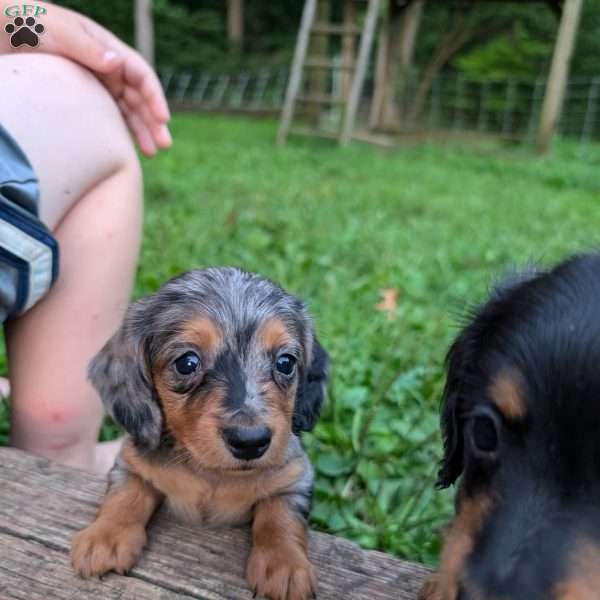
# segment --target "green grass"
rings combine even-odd
[[[455,321],[467,305],[483,298],[491,281],[508,266],[534,259],[548,264],[573,251],[596,246],[600,233],[600,151],[593,147],[583,162],[574,147],[562,142],[553,157],[542,161],[518,150],[486,144],[475,148],[423,145],[390,153],[357,144],[345,149],[312,140],[294,140],[284,149],[274,147],[275,123],[180,115],[173,121],[174,149],[144,164],[147,202],[145,238],[135,291],[136,297],[154,290],[169,277],[192,267],[228,264],[263,273],[306,299],[315,318],[321,340],[334,359],[329,402],[315,431],[305,439],[317,472],[313,525],[347,537],[363,545],[425,562],[434,562],[440,549],[439,529],[451,512],[452,492],[435,492],[434,481],[440,454],[438,407],[443,380],[443,358],[447,345],[456,332]],[[399,289],[398,315],[393,322],[375,308],[381,288]],[[6,414],[0,411],[0,436],[6,434]]]

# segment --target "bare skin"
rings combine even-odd
[[[0,37],[0,54],[33,53],[45,53],[64,57],[90,70],[109,92],[120,109],[142,152],[147,155],[154,155],[158,149],[167,148],[171,143],[171,137],[166,124],[170,117],[167,103],[156,75],[140,55],[107,30],[90,19],[71,10],[45,2],[35,3],[47,11],[36,19],[46,28],[35,50],[23,44],[16,49],[11,47],[9,35],[4,35],[4,26],[12,22],[13,17],[4,14],[15,3],[0,0],[0,29],[3,33]]]
[[[11,442],[14,446],[73,466],[99,472],[110,470],[121,443],[96,444],[103,413],[100,399],[86,379],[87,362],[119,326],[130,295],[140,244],[143,208],[141,171],[128,128],[148,156],[170,145],[171,139],[166,124],[170,115],[156,77],[140,56],[94,22],[66,9],[47,4],[48,14],[41,19],[46,28],[42,45],[33,52],[15,52],[8,46],[8,36],[0,36],[0,77],[3,82],[0,122],[16,139],[34,167],[40,182],[40,217],[53,233],[60,244],[60,273],[57,283],[36,306],[6,326],[12,413]],[[0,1],[0,29],[10,20],[2,14],[6,3]]]

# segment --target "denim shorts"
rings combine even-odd
[[[58,276],[59,258],[57,241],[38,217],[39,211],[39,184],[36,174],[24,153],[8,132],[0,124],[0,323],[11,317],[17,316],[28,310],[46,294]]]

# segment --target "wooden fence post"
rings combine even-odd
[[[292,119],[294,106],[294,99],[298,94],[302,81],[302,68],[305,58],[308,46],[310,35],[310,30],[315,17],[317,5],[317,0],[306,0],[303,11],[302,19],[297,41],[289,80],[283,107],[281,119],[277,137],[277,142],[280,146],[286,141]]]
[[[367,67],[377,21],[379,9],[379,0],[371,0],[368,5],[363,32],[360,43],[355,73],[344,116],[339,141],[340,145],[347,145],[351,138],[355,122],[356,115]]]
[[[562,11],[562,16],[557,37],[540,120],[537,141],[537,150],[539,154],[544,154],[549,150],[558,119],[560,115],[569,68],[569,64],[573,51],[583,0],[565,0]]]

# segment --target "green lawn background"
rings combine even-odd
[[[438,408],[443,379],[443,358],[461,314],[472,304],[484,298],[490,283],[508,267],[533,260],[548,264],[574,251],[596,247],[600,237],[600,149],[590,146],[581,157],[578,145],[560,141],[552,158],[541,160],[520,149],[481,142],[477,147],[422,145],[388,152],[357,144],[343,150],[326,142],[293,139],[284,149],[274,147],[275,122],[188,115],[173,120],[174,148],[152,160],[143,160],[147,204],[144,242],[134,296],[153,291],[168,278],[190,268],[212,265],[235,265],[267,275],[306,300],[316,320],[319,336],[333,359],[330,398],[318,427],[304,439],[317,470],[313,526],[351,538],[367,548],[377,548],[419,561],[435,562],[440,548],[439,529],[451,513],[452,493],[433,489],[439,456]],[[397,318],[392,321],[375,308],[384,287],[399,290]],[[0,434],[6,442],[8,408],[0,406]],[[111,437],[115,430],[107,425],[102,435]]]

